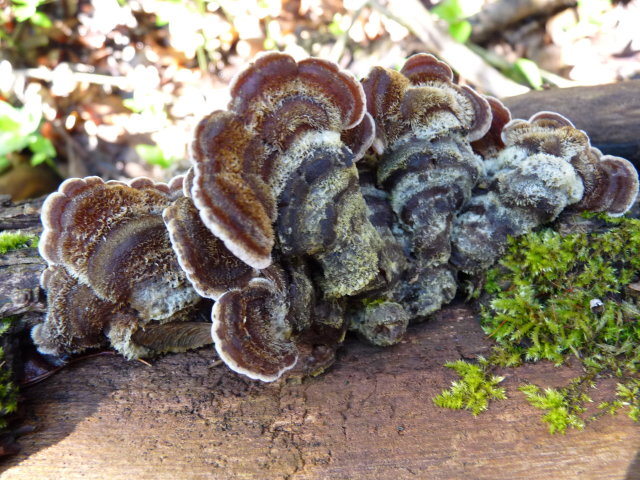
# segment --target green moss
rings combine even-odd
[[[486,363],[493,367],[516,367],[522,363],[549,360],[560,366],[571,356],[581,363],[585,373],[565,387],[543,389],[534,385],[523,385],[520,389],[532,405],[545,411],[543,418],[552,433],[565,432],[568,427],[580,428],[601,415],[585,416],[585,405],[591,401],[587,391],[605,376],[615,376],[619,378],[616,396],[598,405],[601,413],[624,411],[636,422],[640,419],[640,255],[640,220],[599,216],[601,224],[596,232],[563,235],[549,228],[509,240],[508,250],[496,266],[487,272],[483,289],[488,299],[482,306],[481,327],[496,343]],[[452,394],[435,403],[454,403]]]
[[[623,409],[627,409],[627,415],[634,421],[640,421],[640,379],[631,378],[624,383],[618,383],[616,390],[616,399],[608,402],[603,402],[597,406],[598,408],[604,411],[608,411],[612,415]]]
[[[10,251],[21,248],[30,247],[37,247],[39,238],[34,235],[25,234],[18,232],[12,232],[4,231],[0,233],[0,254],[5,254]]]
[[[434,403],[438,406],[451,409],[463,409],[470,410],[474,416],[488,408],[489,402],[493,399],[497,400],[506,399],[505,389],[497,386],[505,378],[489,374],[489,362],[482,357],[478,357],[479,363],[474,364],[461,360],[445,364],[445,366],[454,369],[461,378],[457,381],[452,382],[450,390],[443,390],[441,394],[433,399]]]
[[[482,316],[482,326],[486,333],[508,352],[523,355],[526,360],[547,359],[561,365],[568,355],[575,355],[589,368],[597,370],[611,369],[618,374],[625,372],[637,372],[640,363],[640,322],[640,306],[627,285],[638,280],[640,269],[640,220],[624,219],[610,223],[606,231],[594,234],[581,233],[563,236],[552,230],[531,233],[510,242],[508,251],[498,266],[489,272],[485,290],[493,296]],[[602,301],[601,308],[592,308],[592,301]]]
[[[550,433],[565,433],[568,427],[573,427],[577,429],[584,429],[585,423],[581,416],[585,410],[583,403],[592,401],[589,396],[581,392],[576,395],[570,388],[560,388],[562,389],[546,388],[543,393],[538,386],[529,384],[520,386],[519,390],[523,392],[530,404],[535,407],[547,411],[541,419],[548,424]]]
[[[0,347],[0,430],[6,428],[7,424],[6,416],[11,413],[17,411],[18,397],[18,388],[11,380],[11,372],[5,364],[4,357],[4,351]],[[10,327],[14,320],[12,316],[0,320],[0,335],[4,335]]]

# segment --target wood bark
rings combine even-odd
[[[3,480],[150,479],[350,479],[529,479],[631,480],[640,478],[640,427],[625,416],[605,417],[588,426],[586,430],[551,436],[540,419],[542,413],[528,405],[516,386],[529,381],[548,388],[562,386],[581,372],[576,366],[558,368],[546,362],[503,371],[509,399],[492,404],[488,411],[476,417],[465,411],[449,411],[434,406],[431,399],[455,379],[453,372],[443,367],[444,362],[486,353],[490,345],[469,308],[449,307],[427,323],[411,327],[404,343],[390,348],[377,348],[348,340],[334,367],[321,376],[297,384],[264,384],[247,380],[214,363],[216,357],[211,349],[163,357],[150,367],[118,357],[97,357],[62,371],[58,375],[25,391],[28,424],[38,427],[37,432],[21,437],[22,452],[4,460],[0,476]],[[613,381],[590,392],[596,401],[613,392]]]
[[[271,384],[250,381],[221,366],[211,348],[159,358],[151,367],[115,356],[93,358],[71,366],[50,379],[24,390],[25,424],[37,427],[35,432],[20,438],[22,449],[17,455],[0,459],[1,480],[63,479],[301,479],[397,479],[414,478],[449,479],[640,479],[640,427],[625,416],[604,417],[589,425],[586,430],[551,436],[540,419],[542,412],[531,407],[516,387],[526,381],[545,387],[562,387],[581,372],[578,365],[556,367],[546,362],[500,371],[510,399],[492,404],[489,411],[474,417],[466,411],[451,411],[435,407],[431,399],[457,378],[452,371],[443,367],[444,362],[487,354],[491,344],[481,330],[471,307],[459,304],[445,308],[425,324],[412,326],[402,344],[389,348],[375,348],[348,338],[334,367],[321,376],[297,384],[284,381]],[[505,100],[520,117],[528,117],[531,108],[557,109],[607,145],[637,144],[640,115],[637,101],[629,96],[638,83],[618,87],[621,97],[607,87],[597,87],[611,94],[605,102],[596,90],[578,90],[581,102],[566,94],[555,98],[545,91]],[[41,318],[45,303],[37,285],[39,273],[45,266],[35,249],[24,249],[0,257],[0,307],[4,313],[29,314],[32,322]],[[3,201],[0,211],[0,229],[23,229],[38,232],[41,200],[14,205]],[[596,403],[614,394],[616,380],[609,380],[590,392]]]

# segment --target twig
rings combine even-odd
[[[426,49],[439,56],[453,67],[467,80],[471,82],[484,92],[496,96],[511,96],[526,93],[530,89],[507,78],[484,61],[481,57],[472,51],[466,46],[453,40],[434,20],[432,15],[419,0],[389,1],[388,6],[383,6],[376,0],[371,0],[367,3],[382,14],[404,26],[416,36],[424,45]]]
[[[330,52],[329,56],[329,60],[339,63],[343,56],[346,49],[346,45],[348,40],[349,33],[355,24],[356,21],[360,15],[365,5],[365,3],[353,12],[349,26],[345,30],[340,36],[335,43]]]
[[[127,91],[133,91],[135,85],[126,77],[120,77],[82,72],[68,71],[63,74],[71,76],[73,82],[82,83],[87,83],[118,88]],[[37,68],[20,69],[13,71],[17,75],[24,75],[31,78],[44,81],[51,82],[56,75],[54,71],[45,67],[39,67]]]
[[[493,33],[498,32],[513,24],[521,21],[533,15],[540,13],[550,14],[576,5],[576,0],[498,0],[484,7],[482,10],[468,19],[474,29],[470,40],[476,43],[481,43],[488,39]]]
[[[501,71],[509,70],[513,68],[513,64],[502,57],[473,43],[469,43],[468,46],[472,51],[484,59],[489,64]],[[578,86],[581,85],[577,82],[564,78],[553,73],[539,68],[543,81],[561,88],[565,88]]]
[[[145,360],[141,358],[138,358],[137,361],[138,361],[144,365],[148,367],[152,367],[152,364]]]

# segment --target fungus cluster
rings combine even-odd
[[[49,265],[40,279],[49,299],[46,320],[31,333],[41,352],[60,356],[110,344],[129,359],[212,344],[228,367],[251,378],[271,382],[291,370],[303,375],[319,373],[333,363],[335,352],[349,329],[378,346],[400,342],[410,322],[422,320],[455,297],[458,271],[475,274],[485,269],[504,251],[507,235],[519,235],[556,218],[566,207],[623,214],[635,199],[639,182],[634,167],[624,159],[604,156],[590,146],[587,136],[558,114],[540,113],[527,121],[513,120],[501,102],[454,83],[451,68],[428,54],[413,55],[399,72],[376,66],[362,82],[330,62],[312,58],[297,62],[286,54],[272,53],[259,57],[232,81],[229,109],[210,113],[196,128],[191,151],[192,169],[167,185],[140,178],[124,183],[91,178],[66,180],[46,201],[41,214],[44,230],[39,249]]]

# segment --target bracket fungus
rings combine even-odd
[[[42,287],[47,291],[49,308],[45,322],[33,328],[32,336],[43,353],[64,355],[110,344],[129,358],[183,350],[212,343],[226,366],[253,379],[272,382],[285,374],[315,375],[331,365],[348,329],[376,346],[398,344],[411,321],[422,320],[455,297],[459,273],[480,274],[501,254],[509,235],[521,235],[571,209],[623,214],[637,198],[638,174],[625,159],[602,155],[570,121],[555,113],[542,112],[527,120],[513,120],[501,102],[454,83],[452,69],[429,54],[411,56],[399,72],[376,66],[361,83],[332,62],[311,58],[297,62],[285,53],[268,53],[257,58],[233,79],[228,110],[213,112],[198,123],[191,148],[192,168],[166,185],[142,178],[120,183],[92,177],[66,180],[46,201],[42,210],[43,234],[39,250],[50,266],[42,276]],[[211,321],[192,321],[210,315]]]
[[[400,72],[376,66],[363,82],[369,112],[375,121],[376,131],[374,146],[379,155],[374,163],[378,186],[388,192],[390,205],[394,214],[394,230],[411,259],[410,268],[404,277],[413,279],[399,284],[395,299],[409,308],[414,316],[421,317],[431,314],[453,298],[456,290],[455,274],[448,265],[451,248],[450,235],[452,223],[457,212],[470,199],[472,190],[483,170],[481,158],[473,152],[470,143],[483,137],[491,125],[491,109],[486,99],[467,87],[454,84],[451,68],[431,55],[420,54],[409,58]]]
[[[82,283],[90,286],[99,298],[122,305],[129,305],[145,319],[161,319],[170,317],[176,312],[196,303],[199,299],[178,263],[162,218],[162,212],[182,190],[177,181],[173,190],[166,184],[156,183],[148,179],[138,178],[126,183],[114,181],[105,182],[96,176],[83,179],[71,179],[64,181],[56,193],[51,194],[44,203],[41,216],[44,229],[39,246],[40,255],[50,264],[61,265]]]
[[[270,53],[260,57],[234,79],[230,88],[232,97],[228,111],[216,111],[201,121],[196,130],[192,147],[193,177],[190,193],[203,221],[213,234],[221,239],[233,254],[256,269],[264,269],[272,263],[272,252],[277,238],[279,250],[285,256],[310,256],[320,263],[326,294],[337,297],[351,295],[366,288],[377,273],[377,252],[383,245],[368,220],[366,206],[359,189],[357,170],[354,163],[372,140],[373,126],[370,118],[365,117],[365,99],[361,85],[352,75],[328,61],[310,58],[296,63],[288,54]],[[348,133],[362,122],[364,117],[364,127],[355,135]],[[357,151],[352,151],[345,141]]]
[[[575,128],[569,120],[554,112],[539,112],[527,121],[518,119],[508,122],[502,129],[500,141],[502,145],[486,150],[493,152],[484,159],[486,170],[482,183],[486,186],[486,190],[473,197],[456,219],[452,234],[454,248],[452,263],[467,273],[478,273],[489,267],[505,249],[508,236],[517,236],[528,232],[540,225],[553,221],[568,207],[580,211],[606,212],[611,215],[621,215],[632,206],[638,191],[638,174],[632,164],[625,159],[603,155],[592,147],[586,134]]]
[[[266,381],[273,381],[296,364],[298,357],[297,348],[291,339],[292,333],[291,323],[287,319],[288,310],[285,296],[274,282],[265,278],[254,278],[244,288],[229,290],[214,305],[212,315],[212,334],[216,350],[223,361],[235,371],[246,375],[251,378]]]
[[[108,338],[112,346],[128,358],[143,356],[165,351],[184,350],[178,342],[172,346],[171,341],[154,338],[137,333],[137,342],[130,337],[137,331],[156,328],[159,324],[187,320],[193,308],[201,299],[192,287],[179,265],[162,218],[162,211],[182,193],[181,176],[168,185],[143,178],[134,179],[127,183],[113,181],[105,182],[97,177],[67,180],[44,203],[41,215],[44,229],[39,245],[40,254],[50,264],[41,277],[41,285],[48,293],[48,312],[45,322],[33,329],[33,338],[42,351],[48,353],[59,352],[76,353],[87,348],[100,346]],[[203,345],[202,340],[200,335],[194,342]]]

